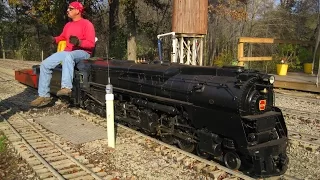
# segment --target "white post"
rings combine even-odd
[[[172,45],[173,51],[171,53],[171,62],[176,62],[177,50],[177,45],[176,47],[177,42],[175,34],[175,32],[168,32],[170,33],[161,34],[157,35],[157,38],[160,39],[162,37],[170,35],[172,36]]]
[[[161,34],[157,35],[158,40],[161,36],[162,37],[170,35],[175,36],[175,32],[168,32],[170,33]]]
[[[200,38],[200,49],[199,58],[199,62],[200,66],[203,66],[204,65],[203,60],[203,51],[204,51],[203,47],[204,41],[203,43],[203,38],[204,37]]]
[[[41,52],[41,56],[42,62],[44,57],[43,49]]]
[[[180,63],[183,64],[184,62],[184,38],[182,37],[180,37]]]
[[[114,101],[113,103],[114,97],[113,92],[113,88],[111,84],[107,84],[109,85],[106,85],[106,93],[105,97],[106,101],[106,110],[107,126],[107,130],[108,146],[114,148],[115,148],[115,140],[114,123]]]
[[[177,63],[177,39],[174,35],[173,37],[172,42],[173,51],[172,56],[172,62]]]
[[[191,46],[190,48],[191,44],[190,39],[188,39],[187,42],[187,63],[189,66],[192,62],[191,61],[191,55],[192,51],[191,50]]]
[[[197,52],[196,42],[196,38],[192,38],[192,65],[197,65],[196,58],[197,58],[196,55],[197,57],[197,53],[196,50]]]

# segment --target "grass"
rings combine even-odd
[[[4,151],[6,147],[5,143],[6,137],[7,136],[1,135],[0,136],[0,153]]]

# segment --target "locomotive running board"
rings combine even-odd
[[[253,121],[251,120],[254,120],[264,118],[272,116],[278,116],[282,114],[280,112],[270,111],[262,114],[257,115],[253,115],[241,116],[241,118],[249,120]]]
[[[148,97],[152,99],[154,99],[160,101],[167,101],[175,103],[183,104],[191,106],[193,106],[193,104],[191,103],[186,102],[178,100],[162,97],[152,95],[144,93],[138,92],[133,91],[121,88],[113,87],[114,91],[121,92],[119,93],[124,92],[126,92],[132,94],[136,94]],[[96,83],[90,82],[87,84],[100,87],[105,88],[105,85],[103,85]]]

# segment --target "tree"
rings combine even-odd
[[[125,17],[126,21],[127,29],[128,36],[127,34],[127,59],[130,60],[135,60],[137,59],[137,55],[136,36],[136,25],[137,27],[136,6],[137,0],[123,0]]]

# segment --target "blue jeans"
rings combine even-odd
[[[53,54],[44,60],[40,65],[40,73],[38,89],[38,93],[40,97],[50,97],[50,88],[49,86],[51,81],[52,75],[52,69],[54,68],[61,63],[62,63],[62,71],[61,88],[65,88],[72,89],[72,84],[74,72],[74,68],[75,64],[82,60],[86,59],[90,57],[90,54],[82,50],[77,50],[73,51],[63,51],[57,52]]]

